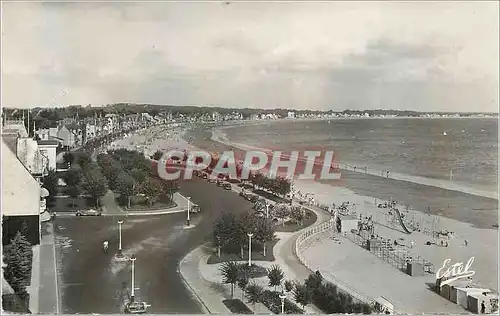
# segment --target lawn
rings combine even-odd
[[[275,226],[277,232],[294,232],[305,228],[312,225],[316,222],[317,218],[316,214],[312,211],[306,208],[305,213],[305,218],[303,222],[303,225],[297,225],[296,221],[290,220],[286,221],[284,224],[280,223]]]
[[[77,210],[86,210],[90,209],[95,208],[95,199],[88,197],[79,197],[74,199],[74,207],[73,204],[73,199],[69,197],[56,197],[53,204],[47,207],[52,212],[74,212]]]
[[[131,198],[131,208],[127,207],[125,203],[119,198],[116,199],[117,203],[121,205],[127,211],[148,211],[168,209],[176,207],[178,205],[174,201],[170,200],[167,196],[163,196],[158,199],[152,206],[148,205],[145,198],[141,196],[135,196]]]
[[[266,250],[266,256],[263,256],[263,249],[262,245],[258,244],[252,244],[252,250],[251,259],[257,261],[269,261],[271,262],[275,260],[273,252],[274,247],[278,241],[276,238],[273,242],[267,243]],[[232,261],[241,261],[248,260],[248,249],[245,249],[243,258],[241,258],[240,253],[229,253],[221,251],[221,255],[220,259],[217,255],[217,249],[208,259],[206,264],[215,264],[223,262]]]

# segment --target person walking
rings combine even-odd
[[[464,240],[464,244],[466,248],[468,245],[468,241],[466,240]]]
[[[481,306],[481,314],[484,314],[485,312],[485,306],[484,301],[482,301]]]
[[[105,253],[107,253],[109,245],[108,241],[106,239],[103,243],[103,249]]]

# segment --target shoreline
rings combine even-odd
[[[386,179],[386,172],[390,172],[389,179],[408,182],[413,184],[417,184],[434,187],[441,189],[458,192],[471,195],[498,200],[499,199],[498,192],[485,189],[481,187],[475,187],[465,182],[453,181],[446,179],[427,177],[416,174],[396,172],[388,169],[382,170],[383,169],[370,168],[365,164],[355,163],[348,161],[335,161],[339,169],[344,171],[355,172],[366,175],[367,174],[381,178]],[[248,145],[243,143],[233,142],[230,140],[224,130],[244,126],[267,125],[271,123],[262,121],[261,123],[223,126],[212,127],[212,134],[211,139],[216,142],[232,147],[236,147],[245,151],[251,150],[270,151],[272,150],[256,145]],[[282,123],[291,122],[292,120],[273,121]],[[281,150],[285,153],[290,151],[279,148],[276,150]],[[322,120],[314,119],[314,121],[326,121]],[[296,121],[308,121],[300,119]],[[355,118],[359,120],[364,118]],[[368,169],[364,171],[365,166]]]

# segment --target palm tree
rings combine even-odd
[[[274,286],[276,292],[276,287],[281,284],[284,277],[284,273],[282,269],[277,265],[272,265],[268,270],[269,286]]]
[[[237,282],[238,287],[242,290],[242,301],[245,291],[245,290],[248,284],[249,280],[248,276],[246,272],[242,270],[240,270]]]
[[[231,284],[231,298],[233,298],[234,292],[234,286],[238,281],[239,273],[239,269],[238,264],[233,261],[228,261],[230,262],[224,262],[221,267],[220,270],[224,285],[225,284]]]
[[[312,298],[312,294],[308,287],[305,285],[301,285],[303,284],[296,283],[293,292],[295,301],[302,306],[303,311],[305,311],[305,306],[309,304],[311,302]]]
[[[249,303],[253,304],[255,307],[255,303],[259,302],[261,298],[263,290],[262,287],[254,282],[251,283],[251,284],[246,287],[245,293],[247,297]]]

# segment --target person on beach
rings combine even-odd
[[[484,301],[482,301],[481,306],[481,314],[484,314],[485,312],[485,306]]]
[[[388,179],[389,177],[389,171],[386,171],[386,175]]]
[[[468,243],[468,241],[466,240],[464,240],[464,246],[467,247]]]
[[[365,175],[367,172],[367,166],[364,167]]]

